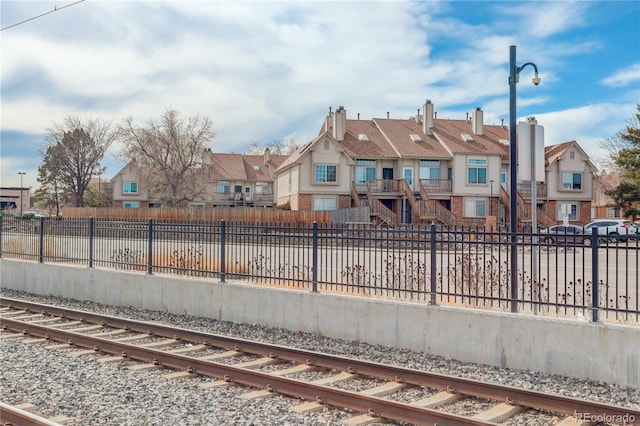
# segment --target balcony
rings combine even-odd
[[[449,179],[420,179],[420,184],[426,192],[431,193],[450,193],[452,190],[452,181]]]
[[[517,189],[518,191],[526,201],[530,202],[532,198],[532,189],[530,183],[517,183]],[[547,199],[547,185],[544,183],[536,183],[536,199],[538,200]]]

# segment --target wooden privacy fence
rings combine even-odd
[[[241,207],[223,207],[208,209],[197,208],[192,209],[178,208],[87,208],[67,207],[62,209],[62,218],[87,218],[91,217],[104,219],[141,220],[150,219],[168,221],[187,221],[218,222],[224,219],[228,222],[250,224],[277,223],[287,226],[302,224],[310,224],[315,223],[327,225],[332,223],[332,211],[292,211],[276,209]]]

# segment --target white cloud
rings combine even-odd
[[[601,83],[606,86],[615,87],[622,87],[640,81],[640,63],[637,63],[623,69],[619,70],[610,76],[602,80]]]
[[[613,136],[626,127],[626,122],[631,116],[635,110],[635,105],[622,103],[618,104],[601,103],[558,111],[535,114],[539,124],[545,127],[545,146],[574,140],[581,145],[593,161],[608,158],[609,153],[598,145],[605,139]]]
[[[517,17],[523,21],[518,23],[523,32],[528,34],[532,37],[539,39],[547,38],[554,35],[567,32],[585,24],[585,14],[590,7],[589,2],[575,1],[558,1],[554,2],[546,1],[524,2],[514,3],[518,5],[504,10],[503,13],[509,14]]]
[[[523,73],[518,90],[518,104],[521,111],[545,110],[562,95],[561,71],[569,56],[586,55],[600,48],[598,38],[559,39],[555,36],[586,24],[585,13],[592,5],[581,2],[478,2],[487,19],[466,22],[451,13],[458,4],[443,2],[129,2],[94,1],[82,3],[2,34],[2,129],[37,134],[70,114],[118,121],[130,114],[139,124],[158,119],[168,106],[188,115],[199,114],[211,117],[217,137],[213,142],[214,151],[242,152],[253,142],[265,142],[293,136],[302,144],[315,136],[329,107],[345,106],[350,117],[384,117],[388,110],[394,118],[413,115],[429,97],[444,117],[461,118],[476,105],[486,110],[486,119],[497,123],[508,113],[508,46],[518,42],[519,63],[535,58],[544,82],[538,89],[529,84],[531,68]],[[587,138],[604,127],[589,129],[588,119],[561,132],[570,139]],[[2,2],[3,24],[16,6],[24,16],[31,2]],[[571,111],[595,120],[609,112],[596,107],[597,98],[590,108]],[[602,82],[609,85],[624,81],[621,73]],[[626,107],[612,108],[627,117]],[[24,152],[33,161],[36,153]],[[554,117],[562,112],[544,114]]]

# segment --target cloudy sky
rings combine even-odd
[[[1,0],[0,185],[19,186],[19,171],[25,171],[24,185],[35,187],[45,131],[68,116],[99,118],[118,124],[129,115],[140,125],[157,120],[168,107],[187,115],[207,115],[213,122],[216,136],[211,145],[214,152],[245,152],[251,144],[291,138],[302,144],[316,136],[330,107],[345,106],[349,118],[404,117],[415,115],[426,99],[432,99],[439,117],[462,119],[477,106],[485,110],[485,123],[509,122],[509,45],[517,45],[517,63],[535,62],[543,82],[536,88],[531,82],[533,68],[524,68],[518,86],[518,120],[534,115],[545,128],[546,145],[577,140],[596,161],[607,156],[598,147],[598,142],[617,133],[635,113],[640,94],[640,2],[634,1],[424,1],[420,2],[398,1],[123,1],[23,1]],[[121,166],[110,153],[106,156],[107,178],[115,175]]]

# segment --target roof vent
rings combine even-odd
[[[410,134],[410,137],[413,142],[418,142],[422,141],[422,138],[417,134]]]
[[[369,140],[366,134],[358,134],[358,139],[361,141],[369,141]]]
[[[461,135],[462,139],[467,142],[469,141],[473,141],[473,137],[471,135],[464,133],[462,134]]]

